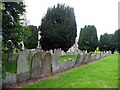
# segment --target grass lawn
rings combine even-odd
[[[118,86],[118,56],[119,55],[116,54],[112,55],[108,57],[106,57],[100,60],[87,64],[80,67],[75,68],[71,70],[55,76],[53,77],[47,78],[49,79],[39,81],[35,83],[30,83],[25,85],[25,84],[21,87],[24,88],[117,88]]]
[[[66,55],[58,57],[58,61],[63,62],[64,60],[68,60],[69,58],[73,60],[76,60],[77,56],[78,55]]]
[[[4,54],[6,53],[2,54],[2,62],[6,71],[7,72],[16,73],[16,62],[17,61],[13,60],[8,61],[8,54]],[[19,53],[14,53],[13,56],[15,58],[17,58],[18,54]]]
[[[15,60],[13,61],[6,61],[2,62],[5,68],[5,69],[7,72],[16,73],[16,61]]]

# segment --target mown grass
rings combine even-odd
[[[8,61],[8,54],[6,53],[2,53],[2,60],[3,60],[6,61],[4,60]],[[13,58],[17,58],[18,54],[19,53],[13,53]]]
[[[8,54],[4,54],[6,53],[2,54],[2,64],[3,62],[2,66],[3,64],[6,72],[16,73],[16,60],[9,60],[8,62]],[[13,56],[13,58],[17,58],[18,54],[19,53],[14,53]]]
[[[16,61],[4,61],[2,62],[5,68],[6,72],[16,73]]]
[[[76,60],[77,56],[78,55],[63,55],[65,56],[61,56],[56,59],[61,62],[62,62],[66,60],[66,61],[70,59],[72,60]]]
[[[102,59],[85,65],[80,67],[75,68],[71,70],[55,76],[47,79],[46,80],[42,80],[35,83],[25,84],[21,87],[24,88],[117,88],[118,86],[118,55],[116,54],[113,55],[108,57],[106,57]]]

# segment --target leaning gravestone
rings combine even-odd
[[[26,81],[24,80],[30,79],[30,71],[29,66],[28,55],[28,51],[21,51],[18,57],[16,63],[17,61],[17,70],[16,74],[17,72],[16,79],[17,77],[17,82]]]
[[[36,78],[40,77],[41,73],[41,62],[42,58],[40,52],[41,51],[39,51],[35,53],[32,58],[31,63],[31,76],[30,74],[31,78]]]
[[[50,52],[46,52],[42,58],[42,75],[45,76],[43,75],[47,75],[51,73],[52,73],[52,56]]]

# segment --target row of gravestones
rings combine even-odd
[[[17,59],[17,71],[16,76],[17,74],[16,78],[17,82],[26,81],[24,80],[35,78],[42,77],[54,72],[54,59],[55,59],[56,62],[57,60],[58,55],[59,56],[61,56],[61,51],[63,51],[59,49],[55,49],[53,53],[53,51],[49,51],[45,52],[41,50],[39,51],[40,50],[36,51],[30,51],[24,50],[26,51],[21,51]],[[74,62],[70,63],[72,62],[63,62],[58,65],[56,66],[59,66],[59,70],[57,70],[57,72],[68,68],[72,66],[71,65],[73,66]],[[57,57],[55,58],[53,57]],[[64,67],[65,65],[65,69]]]
[[[54,50],[54,52],[52,55],[51,52],[47,51],[48,52],[40,51],[30,51],[24,50],[26,51],[21,51],[17,58],[16,63],[17,70],[16,73],[16,82],[20,82],[30,79],[36,78],[43,77],[49,74],[59,72],[72,67],[77,66],[81,66],[79,65],[84,64],[98,59],[106,56],[110,55],[109,53],[105,53],[94,55],[83,53],[78,54],[77,59],[72,61],[73,60],[64,61],[66,62],[61,62],[57,61],[57,59],[59,55],[60,54],[57,54]]]
[[[16,76],[17,80],[16,78],[17,82],[19,82],[24,81],[29,79],[41,77],[46,75],[50,74],[52,69],[51,70],[52,60],[52,54],[51,56],[50,52],[39,51],[35,53],[30,52],[30,53],[27,51],[22,51],[19,55],[17,61],[17,69]]]
[[[75,62],[75,66],[80,66],[81,64],[85,64],[99,59],[104,57],[107,56],[111,55],[110,51],[109,53],[103,53],[97,54],[83,53],[78,54],[77,58]]]

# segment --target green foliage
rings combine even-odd
[[[120,30],[119,28],[116,32],[115,30],[115,43],[117,51],[120,53]]]
[[[18,48],[19,44],[23,39],[24,36],[23,35],[24,31],[23,33],[23,28],[20,24],[20,15],[24,15],[23,14],[25,11],[25,5],[21,2],[3,2],[5,9],[2,10],[2,34],[3,40],[2,38],[3,44],[3,48],[5,48],[5,47],[9,49],[9,51],[12,51],[15,47]]]
[[[79,35],[78,48],[83,51],[86,50],[88,51],[86,52],[92,52],[90,51],[94,52],[96,49],[98,45],[98,42],[97,31],[95,27],[96,26],[87,25],[89,26],[85,26],[83,29],[82,27]]]
[[[30,37],[27,37],[24,41],[25,48],[30,49],[35,49],[37,47],[38,41],[38,31],[37,26],[29,25],[31,26],[28,26],[26,27],[26,31],[29,31],[27,33],[25,34],[29,34],[28,33],[29,32],[30,35],[28,36]]]
[[[73,44],[74,46],[76,35],[77,37],[77,31],[75,17],[74,13],[74,9],[68,6],[57,4],[57,7],[54,6],[53,8],[48,8],[47,13],[43,18],[42,21],[41,26],[39,28],[41,32],[41,37],[40,42],[42,49],[46,51],[47,50],[60,48],[65,51],[67,51]]]
[[[101,59],[101,60],[90,63],[86,65],[84,65],[80,67],[75,68],[71,70],[54,76],[43,80],[39,80],[33,83],[27,83],[20,87],[25,88],[82,88],[80,89],[85,88],[118,88],[118,57],[117,53],[116,56],[114,53],[114,55],[104,58]]]
[[[100,41],[99,45],[100,51],[108,51],[109,49],[108,44],[109,46],[109,40],[108,42],[109,38],[109,36],[106,32],[105,34],[100,36]]]
[[[106,51],[111,50],[113,54],[115,50],[115,38],[114,34],[109,34],[105,33],[105,34],[100,36],[100,40],[99,45],[100,51]]]

